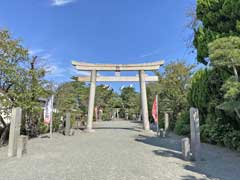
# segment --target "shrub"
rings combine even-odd
[[[40,134],[44,134],[48,133],[49,129],[47,125],[46,125],[42,122],[40,122],[39,125],[39,130]]]
[[[224,137],[223,140],[225,146],[231,149],[234,149],[240,152],[240,132],[235,130],[234,130],[227,132]]]
[[[61,118],[61,114],[55,113],[53,113],[53,131],[55,132],[59,130],[60,124],[62,124]]]
[[[178,116],[175,126],[174,130],[176,134],[181,135],[189,135],[190,133],[190,120],[188,111],[184,111],[186,112],[183,112]]]

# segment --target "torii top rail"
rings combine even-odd
[[[90,71],[94,70],[99,71],[114,71],[119,72],[119,75],[113,76],[97,76],[96,79],[97,82],[138,82],[140,81],[139,76],[120,76],[120,71],[142,71],[140,70],[147,71],[151,71],[158,70],[160,67],[165,62],[161,61],[158,61],[149,63],[135,64],[95,64],[83,62],[79,62],[73,61],[72,63],[75,67],[77,70],[84,71]],[[91,81],[89,76],[79,76],[81,77],[77,77],[78,81],[84,82],[88,82]],[[158,81],[158,76],[147,76],[145,73],[145,81]]]
[[[130,82],[128,81],[134,82],[139,81],[140,83],[141,97],[142,108],[143,124],[144,130],[149,130],[148,109],[147,101],[146,86],[146,81],[158,81],[158,76],[149,76],[144,72],[147,71],[151,71],[158,70],[164,63],[163,61],[159,61],[147,63],[137,64],[97,64],[82,62],[73,61],[72,64],[77,70],[82,71],[91,71],[91,76],[83,76],[77,77],[78,82],[79,81],[86,82],[90,82],[90,92],[89,97],[88,114],[87,131],[93,131],[92,128],[93,115],[94,107],[95,92],[96,88],[96,82],[114,82],[112,81],[119,82],[125,81]],[[120,76],[120,71],[138,71],[140,75],[134,76]],[[115,76],[97,76],[97,71],[114,71],[116,72]]]
[[[120,71],[136,71],[141,70],[150,71],[157,70],[161,67],[160,66],[164,64],[164,62],[163,61],[159,61],[147,63],[135,64],[94,64],[90,63],[73,61],[72,63],[76,68],[78,70],[90,70],[107,71],[115,71],[119,70]]]

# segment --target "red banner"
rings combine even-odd
[[[158,124],[158,109],[157,96],[154,98],[154,100],[152,108],[152,114],[155,124]]]

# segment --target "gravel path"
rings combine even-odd
[[[28,144],[28,154],[21,159],[13,158],[6,158],[7,148],[0,148],[0,179],[3,180],[90,180],[206,180],[210,179],[233,180],[240,180],[240,154],[231,151],[223,148],[203,144],[204,160],[198,163],[186,162],[181,159],[180,146],[180,138],[174,135],[164,139],[155,136],[151,134],[145,134],[141,131],[139,123],[124,121],[112,121],[110,122],[100,122],[95,124],[96,132],[92,133],[85,133],[78,130],[74,136],[66,137],[60,134],[54,134],[53,139],[37,138],[30,140]]]

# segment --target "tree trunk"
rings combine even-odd
[[[234,108],[235,113],[236,112],[238,119],[238,123],[240,126],[240,113],[238,109],[236,108]]]
[[[0,116],[0,121],[3,125],[5,129],[7,125],[6,124],[1,115]]]
[[[238,82],[239,81],[237,69],[235,65],[234,64],[234,60],[232,58],[231,60],[233,64],[233,69],[235,77],[235,80]]]
[[[239,82],[239,79],[237,69],[235,65],[233,63],[233,69],[235,77],[236,82]],[[238,122],[240,126],[240,120],[239,122],[240,118],[240,113],[238,109],[236,108],[234,108],[235,113],[236,112],[238,118]],[[230,60],[234,63],[233,59]]]
[[[235,75],[235,79],[238,83],[239,80],[238,73],[236,68],[237,67],[233,65],[234,75]]]
[[[1,146],[7,143],[9,137],[10,125],[9,123],[7,126],[6,124],[6,127],[4,129],[0,139],[0,146]]]

